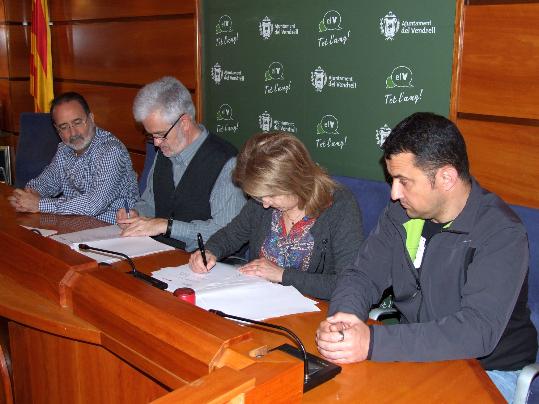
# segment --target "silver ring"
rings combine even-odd
[[[340,340],[337,342],[343,342],[345,337],[344,332],[345,331],[340,330],[338,331],[341,336]]]

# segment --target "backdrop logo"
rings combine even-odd
[[[281,35],[299,35],[299,30],[296,26],[296,24],[273,23],[267,15],[259,24],[259,30],[260,34],[264,40],[270,39],[272,35],[278,36]]]
[[[394,68],[390,76],[387,77],[386,82],[386,88],[390,89],[397,87],[413,87],[412,83],[413,75],[411,69],[406,66],[399,66]]]
[[[333,115],[324,115],[320,121],[317,125],[317,135],[326,134],[339,134],[338,130],[339,126],[339,122],[337,118]]]
[[[321,92],[327,82],[327,76],[324,70],[319,66],[319,67],[312,72],[311,73],[311,83],[317,92]]]
[[[432,24],[432,20],[402,20],[401,22],[391,10],[385,16],[380,19],[380,33],[384,36],[386,40],[393,40],[399,32],[400,29],[400,35],[423,35],[436,34],[436,26]]]
[[[329,10],[324,15],[318,26],[319,33],[323,35],[318,36],[318,46],[323,47],[335,45],[345,45],[349,39],[351,34],[350,30],[345,31],[342,27],[342,18],[340,13],[335,10]]]
[[[406,66],[398,66],[393,69],[391,73],[385,80],[386,89],[397,89],[401,88],[406,89],[410,89],[415,86],[412,84],[413,76],[412,70]],[[385,94],[385,104],[397,104],[411,102],[416,104],[422,99],[423,89],[420,89],[419,92],[412,93],[401,90],[399,94]]]
[[[230,105],[228,104],[222,104],[219,108],[218,112],[216,117],[218,121],[229,121],[233,119],[232,114],[232,109]]]
[[[330,10],[325,13],[323,19],[319,23],[319,32],[324,32],[329,30],[332,31],[337,30],[341,30],[342,28],[341,26],[342,20],[341,16],[339,12],[335,10]]]
[[[380,19],[380,30],[382,35],[384,35],[386,40],[393,40],[395,36],[399,31],[400,23],[397,17],[390,11],[386,16]]]
[[[291,81],[286,82],[284,76],[284,69],[283,65],[279,62],[274,61],[269,65],[264,77],[265,83],[264,93],[267,94],[283,93],[288,94],[291,88]]]
[[[347,136],[337,138],[337,136],[340,136],[339,131],[339,120],[333,115],[329,114],[323,116],[320,121],[316,126],[316,132],[317,136],[321,136],[316,138],[316,147],[325,149],[332,148],[338,148],[342,150],[347,143]],[[322,138],[323,135],[326,138]]]
[[[383,124],[385,125],[376,130],[376,141],[379,147],[381,148],[385,141],[387,137],[388,137],[392,130],[387,124]]]
[[[227,134],[236,134],[239,129],[239,122],[233,118],[233,114],[232,107],[228,104],[222,104],[219,108],[216,115],[217,122],[216,129],[216,133]]]
[[[221,82],[223,78],[223,71],[219,63],[216,63],[211,69],[211,76],[214,81],[217,85],[221,84]]]
[[[222,15],[219,19],[216,25],[216,46],[222,46],[231,44],[234,45],[238,42],[239,38],[239,32],[234,32],[233,27],[232,18],[228,15]]]
[[[279,62],[272,62],[269,66],[265,73],[265,81],[278,80],[284,80],[284,69],[283,65]]]
[[[286,121],[274,119],[272,117],[267,111],[265,111],[258,116],[259,126],[262,131],[267,132],[272,130],[276,130],[283,131],[291,133],[296,133],[297,129],[296,124],[293,122]]]
[[[235,71],[227,70],[223,69],[219,63],[216,63],[211,69],[210,73],[213,80],[215,84],[220,85],[224,81],[238,81],[243,82],[245,81],[245,77],[241,71]]]
[[[322,67],[318,66],[318,68],[311,72],[311,83],[314,88],[316,92],[322,92],[323,88],[327,84],[329,88],[343,88],[353,89],[357,88],[357,83],[352,76],[336,75],[327,74]]]

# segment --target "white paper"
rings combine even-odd
[[[20,225],[23,227],[40,235],[44,237],[48,237],[57,234],[58,231],[56,230],[45,229]]]
[[[172,291],[181,287],[190,287],[196,291],[196,305],[207,310],[216,309],[232,315],[258,320],[306,312],[319,311],[315,301],[305,297],[292,286],[284,286],[272,283],[262,278],[243,274],[234,266],[218,263],[209,273],[201,274],[192,272],[188,265],[176,267],[169,267],[153,272],[152,276],[169,284],[168,291]]]
[[[97,228],[84,230],[76,232],[57,235],[50,237],[57,241],[69,245],[76,243],[87,243],[92,241],[96,241],[109,239],[116,238],[120,237],[121,231],[120,227],[116,225],[111,225],[109,226],[99,227]]]
[[[215,267],[210,272],[203,274],[193,272],[190,268],[188,264],[176,267],[169,267],[153,272],[152,276],[169,284],[167,290],[172,292],[178,288],[185,287],[194,289],[197,293],[204,290],[219,289],[252,283],[261,283],[265,284],[269,282],[259,277],[244,275],[238,271],[237,267],[221,263],[217,263]]]
[[[118,238],[84,243],[91,247],[109,250],[122,253],[131,258],[137,257],[170,250],[174,250],[174,247],[161,243],[149,237],[122,237]],[[99,262],[103,262],[110,263],[118,261],[124,258],[110,254],[98,252],[82,251],[78,248],[78,243],[73,243],[71,247],[81,253]]]
[[[124,259],[114,255],[103,253],[84,251],[78,250],[78,244],[82,243],[92,247],[114,251],[122,253],[132,258],[170,250],[174,250],[174,247],[158,242],[150,237],[120,237],[121,229],[116,225],[113,225],[53,236],[51,238],[68,245],[79,252],[99,262],[110,263]]]

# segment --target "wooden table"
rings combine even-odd
[[[301,396],[298,392],[297,378],[301,378],[301,364],[278,353],[260,361],[251,359],[248,354],[264,346],[274,347],[283,343],[292,343],[289,338],[276,332],[255,327],[242,327],[176,300],[169,293],[160,291],[123,274],[130,267],[124,262],[116,264],[112,270],[101,269],[92,261],[50,240],[40,240],[39,236],[18,228],[17,224],[56,229],[65,232],[103,225],[95,219],[38,214],[14,214],[4,198],[11,190],[0,184],[0,242],[39,245],[53,256],[39,255],[41,261],[68,267],[71,279],[63,279],[64,284],[72,283],[74,287],[59,293],[51,288],[36,286],[41,291],[31,290],[37,283],[27,276],[8,268],[10,260],[0,258],[0,315],[3,319],[4,339],[6,335],[13,341],[27,340],[41,345],[30,358],[25,351],[29,344],[12,344],[14,394],[19,402],[55,402],[58,398],[75,397],[81,402],[172,402],[204,402],[219,396],[221,402],[239,397],[248,402],[291,402],[300,399],[304,402],[435,402],[476,403],[505,402],[476,359],[428,363],[376,363],[368,361],[343,367],[342,372],[334,379]],[[185,327],[186,315],[195,327],[192,337],[208,337],[206,343],[221,354],[206,373],[196,367],[206,363],[203,355],[211,352],[188,351],[190,355],[197,356],[191,379],[183,367],[168,361],[168,357],[180,359],[196,342],[180,344],[175,338],[187,338],[175,327]],[[326,303],[320,303],[321,312],[281,317],[271,321],[290,328],[299,335],[310,352],[316,353],[314,333],[327,308]],[[186,262],[188,256],[178,250],[135,259],[137,268],[148,273],[159,268]],[[57,391],[39,380],[47,375],[52,384],[76,368],[76,383],[71,383],[69,389],[80,389],[86,396]],[[150,317],[137,320],[137,309]],[[81,371],[85,363],[97,368]],[[46,397],[35,398],[38,391],[45,392]],[[46,360],[52,361],[56,367],[48,368]],[[99,388],[92,388],[90,383],[100,383]],[[4,248],[2,256],[11,256]],[[98,289],[100,296],[91,296]],[[107,311],[107,318],[103,318],[102,311]],[[9,250],[16,252],[17,244]],[[80,379],[89,375],[89,380]]]

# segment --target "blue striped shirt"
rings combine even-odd
[[[131,208],[138,198],[138,189],[135,174],[128,151],[121,141],[109,132],[96,127],[96,132],[87,150],[79,157],[73,150],[63,143],[59,143],[57,151],[51,162],[37,178],[33,179],[27,184],[27,188],[35,189],[40,195],[39,211],[48,213],[84,215],[89,215],[110,223],[116,223],[116,211],[125,206],[125,200]]]

